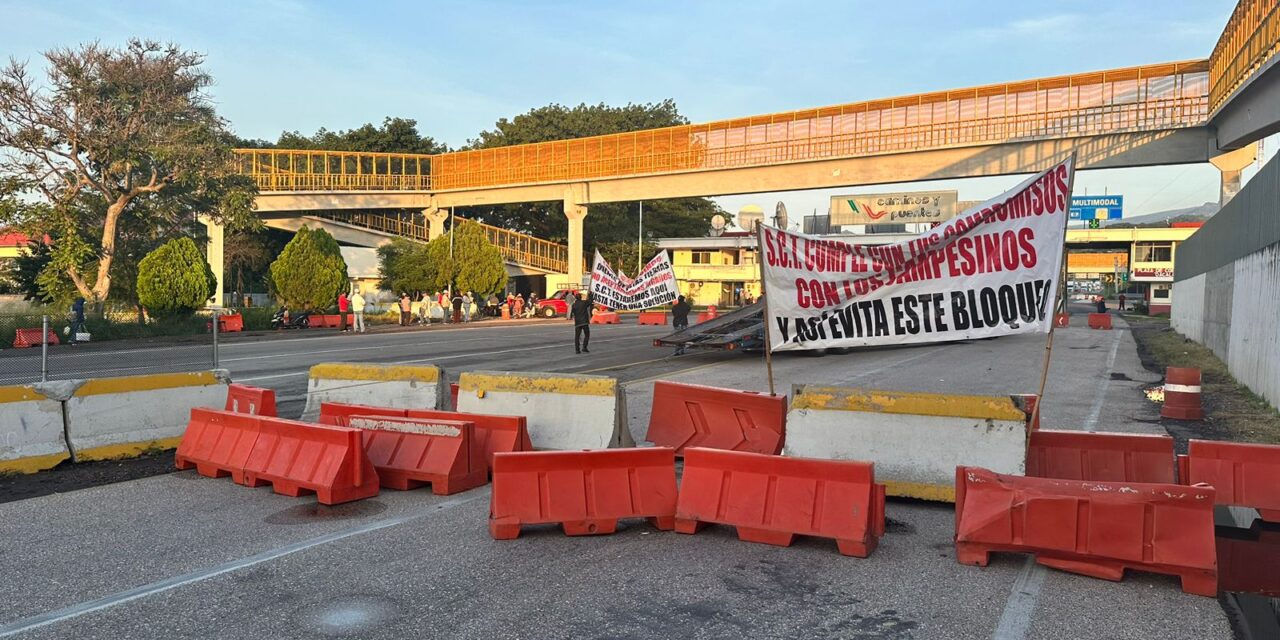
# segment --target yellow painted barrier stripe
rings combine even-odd
[[[792,401],[791,409],[803,409],[900,414],[1022,421],[1027,419],[1026,413],[1017,407],[1009,397],[942,394],[911,392],[868,390],[840,387],[806,386],[799,389]]]
[[[175,449],[181,442],[182,436],[140,442],[122,443],[100,446],[77,451],[76,456],[78,461],[110,460],[136,457],[148,451]]]
[[[8,473],[12,472],[30,474],[49,469],[70,458],[68,453],[58,453],[36,456],[31,456],[8,460],[0,460],[0,473]]]
[[[310,379],[327,379],[377,381],[405,381],[435,383],[440,380],[440,368],[433,365],[427,366],[392,365],[350,363],[322,363],[311,367],[309,375]]]
[[[955,503],[955,489],[953,485],[936,485],[924,483],[917,483],[886,480],[882,481],[886,488],[886,496],[905,497],[933,501]]]
[[[204,386],[219,384],[218,378],[210,371],[203,372],[173,373],[93,379],[88,380],[75,391],[72,397],[80,397],[187,387]]]
[[[574,395],[607,396],[615,396],[617,392],[617,379],[599,376],[566,375],[523,373],[466,372],[460,375],[459,386],[460,392],[474,392],[481,395],[491,392],[539,393],[554,393]]]
[[[44,400],[48,398],[30,386],[6,386],[0,388],[0,404]]]

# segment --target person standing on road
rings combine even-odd
[[[365,333],[364,312],[366,302],[361,293],[357,290],[351,298],[351,303],[354,319],[354,331],[360,333]]]
[[[463,298],[460,292],[454,292],[451,302],[452,308],[453,322],[456,324],[462,322],[462,314]]]
[[[463,322],[470,322],[472,313],[472,306],[474,298],[471,291],[464,292],[462,299]]]
[[[71,323],[69,339],[69,344],[74,345],[78,343],[77,335],[84,332],[85,314],[84,309],[86,300],[82,297],[77,297],[72,306],[71,311]]]
[[[350,303],[345,291],[340,293],[337,299],[337,305],[339,316],[340,316],[339,325],[340,332],[348,332],[348,321],[347,316],[349,311]]]
[[[1104,297],[1098,295],[1096,305],[1096,313],[1106,313],[1107,309]]]
[[[588,345],[590,336],[590,321],[593,314],[593,305],[588,299],[587,293],[584,291],[579,293],[570,310],[569,314],[574,323],[574,335],[575,353],[589,353]]]
[[[1118,296],[1118,310],[1125,311],[1126,297],[1123,293]]]
[[[402,295],[399,303],[400,311],[400,326],[410,326],[411,322],[411,311],[412,303],[411,299],[407,293],[402,293]]]
[[[673,328],[678,331],[688,328],[688,317],[691,309],[684,296],[679,296],[677,302],[672,308],[672,320]]]

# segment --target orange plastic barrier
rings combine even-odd
[[[485,452],[475,441],[473,423],[468,421],[357,415],[349,417],[350,427],[361,430],[364,450],[376,470],[381,486],[399,490],[408,490],[430,483],[434,495],[449,495],[481,486],[489,480]]]
[[[351,404],[322,402],[318,420],[321,424],[349,426],[351,416],[380,416],[443,420],[459,420],[472,422],[474,426],[474,440],[485,453],[486,465],[492,470],[493,456],[497,453],[524,451],[532,451],[533,447],[528,433],[526,417],[470,413],[436,410],[411,410]]]
[[[1161,411],[1161,417],[1183,420],[1200,420],[1204,418],[1201,399],[1201,369],[1195,368],[1167,367],[1164,388],[1164,399]]]
[[[195,468],[200,475],[215,478],[230,476],[235,483],[244,485],[244,476],[247,460],[260,432],[260,417],[250,414],[193,407],[189,423],[175,454],[175,465],[178,470],[185,470]]]
[[[239,384],[230,384],[224,409],[228,411],[270,417],[277,417],[277,412],[274,391],[270,389],[255,387]]]
[[[226,314],[218,316],[219,328],[219,332],[239,332],[243,331],[243,316],[240,314]]]
[[[691,447],[685,451],[684,468],[675,524],[677,532],[693,534],[708,522],[735,526],[740,540],[788,547],[796,534],[836,539],[840,554],[865,558],[873,551],[884,532],[885,514],[884,485],[874,483],[874,466],[868,462],[826,460],[777,456]]]
[[[1163,484],[1107,483],[1002,475],[980,468],[959,466],[956,473],[956,558],[961,563],[986,567],[991,552],[1014,552],[1035,554],[1037,563],[1066,571],[1114,581],[1122,580],[1126,568],[1180,576],[1184,592],[1214,597],[1217,593],[1217,571],[1213,514],[1214,489]]]
[[[319,424],[337,426],[348,426],[350,417],[358,415],[375,416],[407,417],[408,409],[393,408],[354,404],[327,402],[322,402],[320,412],[317,420]]]
[[[767,454],[779,454],[783,445],[787,404],[786,397],[658,380],[654,385],[652,406],[646,439],[659,445],[673,447],[680,456],[686,447],[701,447]]]
[[[14,348],[25,348],[41,345],[41,334],[42,328],[20,328],[16,330],[13,345]],[[51,328],[47,333],[47,340],[49,345],[56,345],[60,344],[57,334]]]
[[[296,497],[306,492],[315,492],[318,503],[330,505],[376,496],[379,491],[379,476],[363,450],[360,429],[311,424],[275,418],[259,417],[260,432],[245,463],[244,485],[256,487],[271,483],[276,493]]]
[[[1070,324],[1070,313],[1059,313],[1054,315],[1054,325],[1058,328],[1067,328]]]
[[[597,312],[591,317],[590,322],[592,324],[620,324],[620,315],[616,312]]]
[[[1038,430],[1030,433],[1026,474],[1034,477],[1089,481],[1154,483],[1175,484],[1174,439],[1168,436],[1070,431]]]
[[[1088,327],[1091,329],[1103,329],[1108,330],[1112,329],[1112,318],[1110,314],[1106,313],[1088,313]]]
[[[667,325],[667,314],[664,312],[653,312],[643,311],[638,314],[638,325]]]
[[[1280,445],[1268,445],[1210,441],[1191,439],[1188,446],[1188,454],[1178,458],[1180,480],[1182,484],[1196,485],[1204,483],[1215,487],[1217,504],[1242,506],[1256,509],[1263,521],[1280,523]]]
[[[427,410],[408,410],[406,416],[410,418],[471,421],[474,425],[474,441],[483,451],[486,465],[491,473],[494,455],[498,453],[525,451],[532,451],[533,447],[527,428],[527,420],[525,416],[513,416],[467,413],[449,411]]]
[[[519,536],[523,525],[560,523],[566,535],[593,535],[614,533],[619,519],[646,518],[659,529],[669,530],[673,527],[677,493],[673,449],[657,448],[502,453],[495,455],[490,514],[490,532],[494,539],[513,539]]]

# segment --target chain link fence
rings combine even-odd
[[[32,314],[0,315],[0,386],[47,381],[203,370],[218,367],[219,332],[212,313],[205,311],[186,318],[161,320],[129,318],[114,314],[87,314],[83,323],[76,323],[71,316],[36,315]]]

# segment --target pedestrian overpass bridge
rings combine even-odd
[[[236,149],[237,169],[258,185],[257,207],[265,216],[296,212],[392,209],[421,209],[428,238],[442,233],[450,208],[528,202],[561,202],[570,227],[564,267],[573,282],[582,277],[582,225],[591,204],[677,197],[710,196],[1029,173],[1075,151],[1079,168],[1092,169],[1212,162],[1223,171],[1223,199],[1239,188],[1240,171],[1253,160],[1253,142],[1280,129],[1280,73],[1273,70],[1280,44],[1280,0],[1240,0],[1210,58],[1060,76],[618,134],[428,155],[275,149]]]

